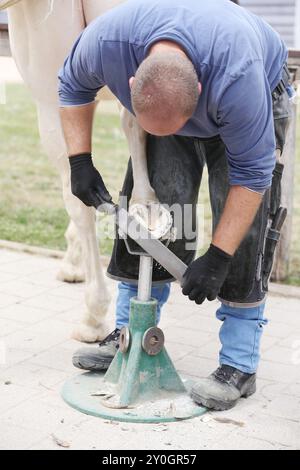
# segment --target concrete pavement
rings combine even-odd
[[[59,267],[59,260],[1,249],[0,254],[0,449],[167,449],[300,449],[300,298],[269,295],[267,313],[270,323],[265,329],[262,347],[262,359],[259,371],[258,392],[247,400],[242,400],[234,410],[221,413],[208,413],[196,419],[163,425],[147,425],[110,422],[84,415],[68,407],[59,396],[60,389],[66,378],[77,372],[71,364],[72,353],[80,344],[69,338],[73,327],[84,313],[83,284],[65,284],[54,279]],[[178,285],[173,285],[171,298],[164,310],[162,324],[167,342],[167,348],[179,371],[198,377],[207,375],[216,368],[219,345],[218,338],[219,323],[213,315],[219,303],[207,302],[201,307],[197,307],[182,296]],[[116,294],[116,283],[107,279],[114,298]],[[110,315],[113,326],[114,299],[110,308]]]

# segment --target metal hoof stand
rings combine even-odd
[[[153,258],[144,253],[139,252],[140,262],[137,298],[131,299],[129,327],[121,329],[119,350],[109,368],[105,374],[89,372],[77,375],[66,382],[62,390],[62,397],[72,407],[84,413],[106,419],[130,422],[168,422],[191,418],[202,415],[206,409],[195,404],[189,396],[188,392],[191,386],[191,382],[180,378],[164,346],[164,334],[156,325],[156,317],[157,301],[151,298],[152,274]]]

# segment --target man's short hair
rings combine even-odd
[[[157,53],[151,55],[143,61],[137,70],[131,92],[132,107],[136,114],[149,114],[152,118],[166,119],[175,114],[180,115],[188,119],[193,115],[196,108],[199,96],[198,77],[192,62],[184,54],[174,51]]]

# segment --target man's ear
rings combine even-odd
[[[200,82],[198,82],[198,86],[199,94],[200,95],[202,91],[202,86]]]
[[[131,89],[132,88],[135,78],[136,77],[130,77],[129,81],[129,85]]]

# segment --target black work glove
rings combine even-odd
[[[105,186],[101,176],[97,169],[93,166],[92,158],[90,153],[87,153],[69,157],[69,159],[71,170],[71,188],[73,195],[77,196],[86,206],[93,206],[97,209],[102,204],[112,203],[112,198]]]
[[[211,301],[217,297],[229,271],[230,263],[233,257],[217,247],[211,244],[207,252],[202,256],[190,264],[185,273],[183,278],[182,291],[183,294],[188,296],[190,300],[194,301],[198,304],[202,304],[206,298]]]

